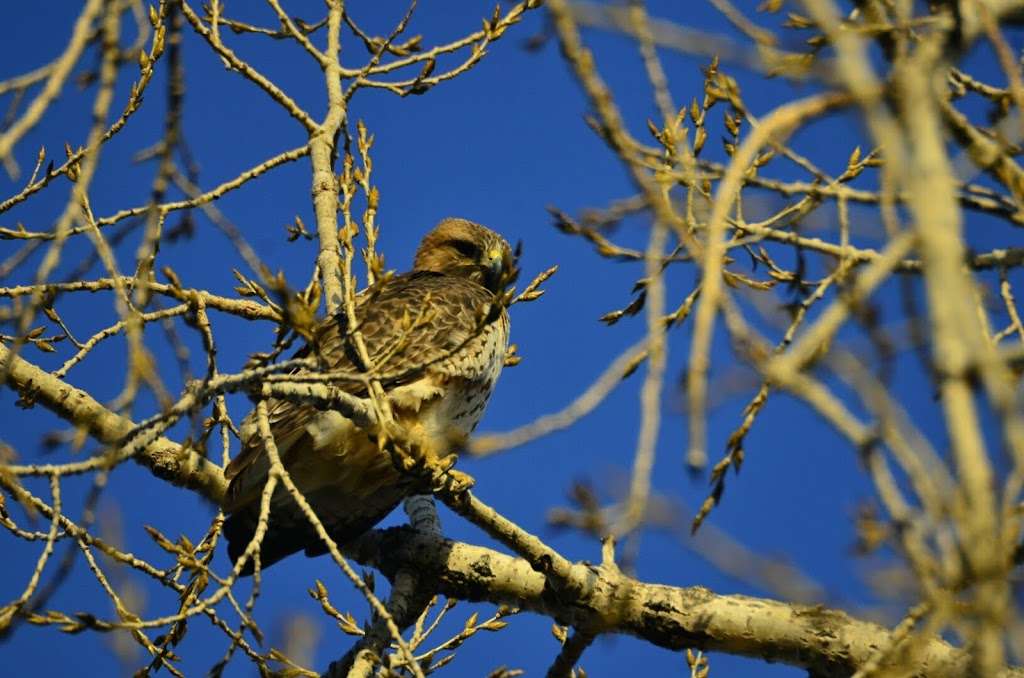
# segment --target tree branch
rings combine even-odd
[[[20,401],[26,408],[38,402],[70,423],[86,429],[97,441],[117,447],[126,435],[135,428],[135,424],[129,419],[109,410],[83,390],[76,388],[12,353],[0,343],[0,365],[5,365],[5,383],[22,396]],[[194,451],[186,448],[164,437],[159,437],[134,457],[137,462],[150,469],[154,475],[175,485],[195,491],[207,499],[219,505],[226,489],[226,482],[220,468]]]
[[[573,563],[568,574],[581,593],[573,598],[562,598],[528,562],[490,549],[415,532],[401,527],[373,531],[350,543],[345,550],[355,561],[377,568],[390,577],[403,568],[415,567],[423,586],[436,586],[438,592],[455,599],[509,605],[553,618],[557,623],[593,632],[629,634],[672,651],[690,647],[779,662],[812,670],[816,676],[848,676],[872,656],[873,649],[888,643],[892,633],[880,625],[854,619],[842,611],[738,595],[718,595],[703,587],[676,587],[640,582],[614,569],[585,563]],[[965,676],[969,661],[968,654],[935,637],[927,642],[917,666],[918,675],[936,678]],[[1024,671],[1014,668],[999,673],[1000,678],[1024,677]]]

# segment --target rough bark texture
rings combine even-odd
[[[888,641],[890,631],[878,625],[854,619],[844,612],[819,606],[805,606],[740,595],[719,595],[703,587],[676,587],[640,582],[612,568],[584,563],[573,563],[570,578],[579,591],[571,598],[554,591],[544,577],[524,560],[482,547],[413,532],[405,528],[372,531],[345,549],[356,561],[378,568],[390,578],[401,567],[416,566],[426,587],[432,578],[439,592],[457,599],[505,604],[551,617],[560,624],[590,631],[629,634],[673,651],[690,647],[752,657],[807,668],[817,676],[848,676],[869,658],[875,649]],[[969,655],[936,638],[923,651],[916,675],[934,678],[966,676]],[[1024,676],[1022,670],[1005,670],[1000,676]]]

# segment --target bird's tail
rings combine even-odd
[[[300,551],[311,557],[322,555],[328,552],[327,547],[300,509],[293,502],[272,507],[259,552],[261,569],[265,569],[283,558]],[[369,530],[391,512],[408,493],[404,485],[396,484],[386,491],[378,492],[361,503],[358,508],[342,515],[324,513],[320,517],[323,525],[337,545],[341,545]],[[258,501],[228,515],[223,532],[228,544],[228,554],[233,564],[237,562],[254,538],[259,520]],[[325,488],[306,495],[307,500],[314,506],[325,504],[330,497],[337,498],[337,488]],[[251,556],[246,562],[240,574],[247,577],[253,573],[254,560]]]
[[[282,525],[273,512],[268,523],[268,528],[260,544],[259,555],[261,569],[265,569],[282,559],[307,547],[315,537],[307,525]],[[258,523],[259,511],[257,507],[241,510],[228,516],[225,522],[223,533],[227,541],[228,554],[231,561],[234,565],[246,550],[255,535]],[[254,570],[254,557],[249,557],[240,573],[241,576],[251,576]]]

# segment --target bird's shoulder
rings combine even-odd
[[[454,308],[467,309],[477,308],[492,303],[494,295],[483,286],[471,280],[458,276],[432,271],[413,271],[401,275],[393,276],[363,291],[357,299],[356,309],[361,323],[366,323],[369,319],[363,315],[372,316],[392,307],[415,306],[428,300],[433,303]]]

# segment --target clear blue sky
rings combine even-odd
[[[375,134],[374,181],[381,191],[381,248],[390,268],[406,269],[419,237],[442,217],[463,215],[524,243],[524,278],[559,263],[542,301],[513,309],[513,337],[525,361],[502,375],[480,431],[503,431],[562,407],[586,387],[612,358],[643,334],[643,316],[606,328],[596,318],[627,303],[643,266],[601,260],[584,243],[554,230],[545,207],[553,205],[572,214],[632,194],[622,168],[582,121],[588,107],[552,41],[535,53],[522,49],[524,40],[544,29],[543,13],[534,12],[495,45],[480,67],[421,96],[402,100],[379,90],[358,93],[349,111]],[[746,464],[710,521],[757,553],[784,558],[810,575],[829,593],[823,602],[861,610],[877,605],[864,580],[874,561],[851,558],[857,505],[873,495],[853,450],[805,407],[776,395],[748,438]],[[477,478],[477,495],[575,560],[599,560],[599,544],[546,527],[546,510],[564,504],[572,482],[588,479],[607,492],[619,486],[633,459],[642,372],[627,380],[596,412],[566,431],[485,460],[464,459],[459,466]],[[184,130],[205,187],[211,187],[270,156],[304,142],[303,130],[250,83],[232,73],[186,27],[184,53],[187,82]],[[312,226],[308,160],[300,160],[217,202],[266,262],[295,282],[308,279],[316,243],[286,243],[284,225],[298,216]],[[116,470],[100,505],[101,525],[119,524],[126,548],[166,564],[141,527],[149,523],[171,536],[201,537],[213,510],[194,496],[166,485],[133,465]],[[315,577],[326,581],[337,606],[365,619],[365,605],[327,560],[293,557],[266,572],[257,617],[277,645],[286,619],[301,613],[321,628],[313,667],[322,669],[352,643],[326,620],[305,591]],[[22,626],[0,649],[8,675],[119,675],[127,671],[110,650],[111,637]],[[138,114],[105,152],[90,196],[97,215],[146,202],[153,165],[132,163],[132,156],[161,136],[165,75],[162,68]],[[687,431],[679,389],[691,329],[687,325],[670,334],[670,365],[655,474],[655,489],[686,507],[679,521],[685,525],[708,491],[705,480],[688,478],[682,466]],[[0,27],[0,79],[46,63],[63,47],[79,2],[12,5]],[[522,614],[500,635],[479,634],[463,647],[447,675],[481,676],[502,663],[540,676],[558,651],[548,619]],[[650,530],[641,541],[637,575],[644,580],[682,586],[699,584],[721,593],[768,594],[711,568],[683,536]],[[229,268],[245,266],[198,212],[196,236],[163,246],[161,257],[187,284],[230,296],[235,283]],[[224,32],[227,40],[317,117],[324,111],[323,78],[297,46]],[[601,69],[638,136],[655,110],[635,47],[622,37],[586,32]],[[621,675],[640,667],[652,675],[684,673],[684,657],[625,636],[599,639],[581,662],[593,677]],[[72,85],[17,150],[21,167],[30,169],[40,144],[60,158],[64,142],[82,144],[93,89],[82,93]],[[494,6],[486,2],[424,0],[409,30],[431,46],[474,30]],[[754,386],[752,374],[734,365],[726,343],[717,344],[712,376],[719,385],[737,377],[742,389],[725,394],[709,421],[710,454],[715,461]],[[795,138],[796,146],[834,172],[864,135],[851,118],[836,117]],[[16,410],[12,392],[0,392],[0,436],[28,460],[43,458],[40,435],[56,424],[46,412]],[[269,348],[272,328],[214,314],[222,371],[238,371],[249,353]],[[117,338],[69,373],[69,381],[110,399],[122,386],[124,344]],[[114,617],[111,607],[81,559],[49,607]],[[909,358],[897,373],[897,392],[941,450],[944,442],[929,388]],[[227,641],[203,619],[194,619],[179,652],[186,675],[202,675],[223,653]],[[0,535],[0,601],[19,594],[39,546],[17,542]],[[769,80],[729,65],[755,115],[813,87]],[[113,321],[112,297],[64,297],[57,306],[81,337]],[[63,184],[0,218],[0,226],[48,229],[64,202]],[[731,28],[704,3],[651,2],[651,13],[731,36]],[[665,53],[665,65],[677,103],[701,95],[701,59]],[[799,676],[797,669],[713,654],[712,675]],[[385,32],[404,12],[403,3],[351,3],[355,17],[373,32]],[[116,581],[144,590],[143,617],[170,613],[177,602],[130,572],[119,572]],[[670,308],[693,288],[694,268],[677,266],[667,275]],[[455,539],[492,544],[478,529],[442,510],[445,533]],[[261,3],[227,2],[229,15],[272,25],[272,12]],[[643,246],[647,221],[631,218],[614,236],[622,245]],[[173,387],[178,370],[157,328],[147,334]],[[874,215],[857,209],[855,219],[868,246],[877,227]],[[288,6],[307,19],[321,16],[322,2],[298,2]],[[79,505],[88,483],[68,482],[66,506]],[[139,240],[133,235],[119,250],[121,265],[128,268]],[[88,250],[85,241],[69,246],[64,273]],[[487,615],[491,606],[465,606],[452,613],[457,628],[474,608]],[[881,306],[891,320],[899,311],[891,285]],[[247,661],[236,658],[226,675],[254,675]],[[344,53],[350,64],[364,50],[347,35]],[[0,198],[18,191],[19,184],[1,175]],[[29,351],[26,356],[52,369],[57,360]],[[714,134],[708,144],[710,157],[725,157]],[[815,223],[833,225],[834,211],[824,208]],[[123,75],[115,110],[124,99],[131,73]],[[151,414],[152,400],[142,399],[135,416]],[[236,420],[245,413],[245,400],[231,401]],[[778,177],[796,178],[797,172],[779,165]],[[202,356],[195,350],[192,365],[199,372]],[[0,243],[5,258],[15,244]],[[766,195],[766,209],[781,203]],[[739,2],[748,12],[759,3]]]

